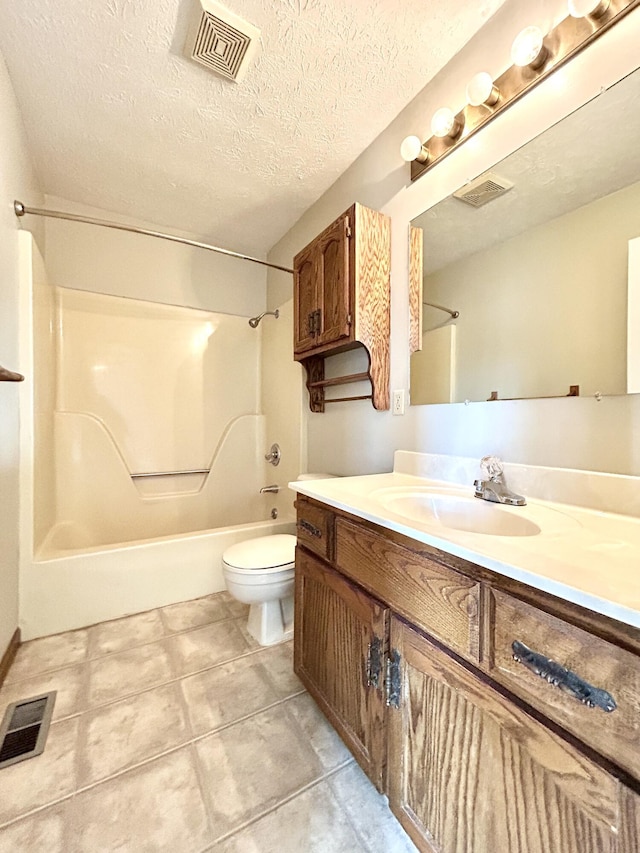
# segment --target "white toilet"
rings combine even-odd
[[[247,630],[260,645],[268,646],[293,637],[294,584],[296,536],[289,534],[276,534],[243,541],[227,548],[223,554],[223,573],[227,590],[237,600],[250,605]],[[332,476],[327,474],[302,474],[299,480],[323,479]]]
[[[277,534],[243,541],[226,549],[223,555],[223,573],[227,589],[234,598],[250,605],[247,629],[253,638],[265,647],[289,638],[293,635],[293,601],[296,536],[289,534]]]

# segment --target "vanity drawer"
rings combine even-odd
[[[487,669],[491,676],[584,742],[640,778],[640,657],[497,590],[492,590]],[[583,703],[582,698],[594,701],[595,708]]]
[[[302,498],[298,498],[296,502],[297,514],[297,542],[327,560],[332,560],[333,554],[334,514]]]
[[[479,607],[480,585],[471,579],[428,558],[415,553],[372,532],[355,525],[341,518],[336,519],[336,562],[338,569],[380,599],[393,610],[458,653],[471,660],[479,661]]]

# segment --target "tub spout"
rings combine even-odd
[[[277,484],[267,486],[260,488],[260,494],[269,493],[273,493],[278,494],[280,486]]]

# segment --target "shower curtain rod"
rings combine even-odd
[[[423,300],[423,305],[424,305],[449,313],[452,319],[457,319],[459,316],[459,311],[449,309],[441,305],[424,301]]]
[[[14,204],[14,212],[17,217],[21,217],[27,214],[85,223],[123,231],[145,235],[183,244],[236,258],[245,260],[274,269],[293,274],[295,270],[246,255],[205,243],[165,233],[142,228],[59,211],[28,207],[21,202],[16,200]]]

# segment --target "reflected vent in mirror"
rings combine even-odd
[[[457,191],[453,193],[454,197],[472,206],[477,208],[499,197],[510,190],[513,186],[513,183],[501,177],[494,173],[486,173],[465,185]]]

